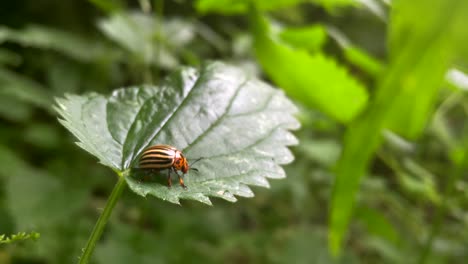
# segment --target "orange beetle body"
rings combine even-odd
[[[172,185],[172,183],[170,175],[172,171],[178,175],[180,185],[184,188],[186,188],[182,176],[176,171],[180,171],[184,174],[186,174],[190,168],[187,160],[181,151],[177,150],[175,147],[167,145],[155,145],[145,149],[142,154],[139,160],[139,168],[160,171],[158,170],[168,169],[168,184],[170,188]]]

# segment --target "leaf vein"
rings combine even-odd
[[[244,81],[239,84],[233,96],[228,103],[228,105],[223,113],[215,122],[211,123],[209,127],[194,139],[191,144],[182,151],[186,152],[192,147],[213,129],[220,123],[224,120],[228,113],[231,109],[233,103],[237,97],[240,91],[245,85],[248,81],[250,79],[246,78]]]
[[[251,174],[256,172],[264,174],[273,173],[278,173],[278,171],[263,170],[257,169],[252,169],[240,174],[229,175],[231,176],[229,176],[212,178],[204,180],[198,181],[193,181],[192,184],[202,185],[206,186],[211,189],[213,187],[217,187],[219,188],[221,186],[209,186],[215,183],[215,184],[219,183],[222,183],[222,185],[232,183],[228,181],[236,180],[234,179],[239,178],[240,178],[251,175]],[[247,181],[245,181],[239,180],[238,183],[244,183],[242,184],[253,185]],[[266,179],[270,179],[266,176],[258,176]],[[230,190],[226,187],[221,187],[227,189],[225,190]]]
[[[169,122],[182,107],[183,107],[190,95],[195,89],[200,82],[201,78],[203,75],[203,68],[202,70],[198,76],[197,80],[195,82],[192,86],[187,94],[182,100],[179,105],[177,105],[174,109],[174,111],[169,114],[162,123],[162,126],[160,126],[160,129],[156,131],[149,141],[148,140],[144,143],[144,147],[139,149],[136,156],[138,156],[143,149],[152,141],[154,140],[165,127]]]
[[[274,92],[272,92],[267,99],[265,104],[264,104],[260,107],[254,110],[249,112],[232,115],[228,115],[229,118],[234,118],[239,117],[252,115],[258,113],[260,113],[267,110],[271,102],[271,99],[277,94]],[[279,109],[279,111],[283,110],[284,109]],[[273,111],[276,109],[270,109]]]
[[[119,145],[122,150],[123,150],[123,146],[121,142],[119,142],[119,140],[115,137],[113,133],[111,133],[111,128],[109,127],[108,116],[109,118],[108,112],[109,100],[106,100],[106,116],[105,120],[107,129],[108,129],[109,133],[114,141]],[[127,134],[128,136],[128,131]]]
[[[125,137],[124,144],[122,144],[122,157],[121,164],[122,170],[125,166],[125,160],[127,160],[123,157],[124,153],[123,153],[126,146],[127,146],[127,142],[129,137],[130,132],[133,131],[134,127],[143,108],[146,103],[147,102],[153,98],[155,97],[153,96],[151,96],[142,103],[130,127],[127,132],[126,136]],[[133,156],[132,157],[133,159]]]
[[[246,151],[260,144],[265,140],[269,138],[276,130],[282,127],[282,124],[276,126],[265,135],[261,137],[261,138],[250,145],[247,146],[241,149],[237,150],[233,152],[226,153],[220,154],[214,156],[202,157],[198,157],[200,158],[207,159],[222,157],[228,156],[240,153],[244,151]],[[194,158],[194,159],[198,159],[198,158]]]
[[[85,137],[90,139],[90,144],[89,144],[82,140],[80,140],[83,145],[86,145],[91,148],[94,153],[100,160],[104,160],[108,165],[113,167],[118,165],[108,159],[106,155],[102,155],[102,152],[98,150],[100,148],[97,148],[95,143],[94,140],[91,140],[93,137],[87,132],[91,129],[88,129],[88,125],[84,121],[83,117],[84,115],[83,110],[87,108],[84,106],[89,104],[93,101],[89,99],[81,105],[84,107],[81,107],[80,112],[80,121],[85,129],[82,131],[85,133]],[[91,98],[94,99],[96,98]]]

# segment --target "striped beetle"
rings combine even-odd
[[[187,188],[184,183],[183,179],[177,171],[181,171],[184,175],[191,169],[198,171],[197,169],[193,168],[189,165],[187,160],[181,151],[172,146],[160,144],[148,147],[143,152],[139,160],[139,169],[147,169],[153,171],[157,171],[165,169],[168,169],[168,173],[167,177],[168,181],[168,186],[171,187],[172,186],[171,173],[172,171],[177,174],[180,184],[183,188]],[[192,165],[196,162],[201,159],[198,159],[192,163]]]

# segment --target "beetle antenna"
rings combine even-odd
[[[190,167],[194,165],[192,164],[194,164],[204,158],[202,157],[200,158],[199,158],[192,162],[189,166]]]

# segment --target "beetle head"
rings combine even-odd
[[[184,174],[188,172],[189,168],[189,165],[186,158],[184,156],[180,151],[178,151],[175,156],[173,165],[176,170],[179,170],[183,172]]]
[[[181,170],[184,174],[188,172],[189,168],[189,165],[186,159],[184,157],[181,162],[182,163]]]

